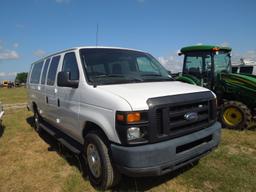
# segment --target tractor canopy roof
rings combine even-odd
[[[221,50],[226,51],[228,52],[232,50],[233,49],[229,47],[225,47],[214,45],[196,45],[192,46],[189,46],[181,48],[180,53],[183,54],[187,52],[200,51],[217,51]]]

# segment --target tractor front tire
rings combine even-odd
[[[240,102],[236,101],[225,101],[221,108],[220,115],[220,120],[222,124],[222,127],[225,128],[241,130],[247,129],[249,127],[252,117],[251,111],[249,109],[246,105]]]

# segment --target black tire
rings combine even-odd
[[[34,120],[34,128],[36,132],[40,134],[42,131],[42,127],[41,129],[40,124],[42,120],[41,116],[40,116],[38,111],[36,107],[34,110],[34,118],[33,116]]]
[[[223,128],[227,128],[241,130],[248,129],[251,121],[252,120],[252,116],[251,112],[248,107],[244,104],[240,102],[236,101],[225,101],[221,108],[220,115],[220,119]]]
[[[120,175],[119,173],[112,164],[110,157],[108,148],[106,144],[100,135],[96,133],[90,133],[86,135],[85,140],[85,149],[84,154],[86,165],[86,167],[91,185],[100,190],[106,190],[114,186],[118,183],[120,179]],[[97,151],[99,158],[100,159],[94,158],[100,162],[100,173],[93,171],[93,168],[90,168],[90,160],[89,158],[93,156],[91,155],[90,154],[90,149],[93,145]]]

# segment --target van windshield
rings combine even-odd
[[[149,54],[137,51],[129,50],[118,49],[100,48],[88,48],[80,50],[80,56],[86,73],[87,79],[90,83],[97,85],[113,84],[128,83],[151,82],[158,81],[171,81],[172,77],[169,75],[167,70],[153,57]]]

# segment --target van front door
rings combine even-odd
[[[80,97],[80,89],[78,88],[64,87],[58,87],[58,100],[59,104],[58,111],[58,117],[60,120],[60,125],[65,132],[69,135],[76,139],[79,139],[80,131],[78,130],[79,128],[79,119]],[[69,52],[67,53],[66,53],[63,60],[62,71],[69,72],[70,74],[70,80],[79,80],[79,71],[77,62],[75,52]]]

